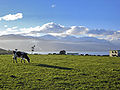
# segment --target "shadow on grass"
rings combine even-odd
[[[35,65],[37,66],[50,68],[62,69],[67,70],[72,70],[72,68],[62,67],[50,65],[44,64],[37,64],[39,65]]]

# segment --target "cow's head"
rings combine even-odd
[[[17,53],[15,52],[17,51],[13,51],[13,54]]]

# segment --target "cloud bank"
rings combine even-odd
[[[70,29],[66,31],[66,34],[69,35],[79,35],[86,34],[87,33],[89,29],[83,26],[73,26],[71,27],[70,28]]]
[[[16,14],[9,14],[2,17],[0,17],[0,21],[3,20],[7,21],[11,21],[23,18],[23,14],[22,13],[18,13]]]
[[[27,36],[40,36],[44,34],[45,36],[45,34],[49,34],[55,36],[60,36],[62,37],[70,35],[70,36],[85,37],[94,37],[100,39],[104,39],[109,41],[113,40],[117,40],[120,39],[120,30],[116,31],[112,30],[99,29],[95,29],[91,30],[88,28],[84,26],[74,26],[68,27],[58,24],[51,22],[52,23],[47,23],[41,26],[32,27],[28,28],[20,28],[14,27],[10,28],[9,29],[7,25],[7,29],[3,31],[0,31],[0,35],[11,34],[19,34]],[[11,20],[13,20],[12,18]]]

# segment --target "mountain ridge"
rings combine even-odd
[[[120,47],[116,45],[115,44],[105,40],[99,39],[92,37],[78,37],[78,38],[73,36],[69,36],[63,37],[55,36],[57,37],[50,35],[46,35],[39,37],[26,36],[16,35],[10,34],[12,35],[8,35],[0,36],[0,47],[6,48],[7,50],[10,49],[16,49],[16,48],[20,50],[27,51],[31,51],[31,47],[34,45],[36,46],[35,49],[35,51],[58,51],[62,50],[77,51],[108,51],[114,49],[119,49]],[[3,39],[4,38],[6,39]]]

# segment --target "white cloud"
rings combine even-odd
[[[9,26],[5,25],[3,26],[6,28]]]
[[[102,29],[98,29],[90,30],[86,27],[84,26],[74,26],[68,27],[58,24],[51,22],[52,23],[47,23],[41,26],[32,27],[28,28],[21,28],[15,27],[7,28],[6,30],[2,31],[0,31],[0,35],[11,34],[20,34],[28,36],[40,36],[44,34],[45,36],[45,34],[49,34],[55,36],[65,36],[70,35],[79,37],[84,36],[90,37],[94,37],[99,39],[103,39],[111,41],[112,40],[116,40],[120,39],[120,30],[116,31]],[[7,27],[7,25],[3,26],[6,27]]]
[[[0,17],[0,21],[3,20],[7,21],[20,19],[23,18],[23,14],[21,13],[16,13],[18,14],[15,14],[11,15],[13,14],[6,15],[2,17]]]
[[[119,31],[115,31],[117,32],[113,32],[115,33],[111,35],[107,35],[105,39],[110,41],[115,40],[119,40],[120,38],[120,32]]]
[[[57,6],[54,4],[50,6],[53,8],[55,8]]]
[[[56,36],[60,36],[73,35],[77,35],[86,34],[88,30],[89,29],[83,26],[78,26],[66,27],[62,25],[51,22],[51,23],[44,24],[44,25],[40,27],[41,26],[39,26],[32,28],[25,29],[23,30],[30,31],[31,31],[32,34],[44,33],[49,34]]]
[[[31,33],[33,35],[39,34],[38,35],[41,33],[44,33],[49,34],[55,36],[64,36],[68,35],[79,36],[83,36],[94,37],[99,39],[103,39],[111,41],[112,40],[120,39],[120,31],[116,31],[108,30],[101,29],[89,30],[87,27],[83,26],[76,26],[66,27],[59,24],[51,23],[49,23],[45,24],[42,26],[41,27],[39,26],[32,28],[27,29],[28,32],[29,30],[32,31],[28,33]]]
[[[31,33],[62,33],[68,29],[67,27],[62,26],[62,25],[51,22],[51,23],[44,24],[44,25],[40,27],[40,26],[35,27],[33,28],[29,28],[30,31],[31,29]],[[40,28],[37,28],[38,27]]]
[[[88,30],[89,29],[83,26],[78,26],[66,27],[62,25],[51,22],[49,23],[47,23],[41,26],[32,27],[28,28],[22,28],[18,29],[17,27],[7,28],[5,32],[4,33],[6,32],[8,35],[8,31],[9,33],[13,33],[13,31],[17,30],[15,31],[19,31],[14,33],[14,34],[16,33],[19,34],[17,33],[21,34],[28,35],[36,36],[37,34],[37,36],[41,34],[50,34],[56,36],[60,36],[73,35],[77,35],[86,34],[86,33]]]
[[[88,34],[99,35],[97,36],[102,35],[110,35],[114,34],[115,31],[108,30],[102,29],[93,29],[95,30],[90,30],[89,29]]]
[[[86,34],[87,33],[89,29],[83,26],[73,26],[68,30],[67,29],[66,34],[69,35],[77,35]]]
[[[115,40],[120,39],[120,32],[119,31],[115,31],[102,29],[96,29],[92,30],[89,30],[87,34],[88,36],[92,37],[96,37],[100,39],[103,39],[111,41],[111,40]]]
[[[20,34],[21,32],[17,30],[17,27],[13,27],[9,28],[5,29],[7,30],[1,31],[0,30],[0,35],[4,35],[13,34]]]

